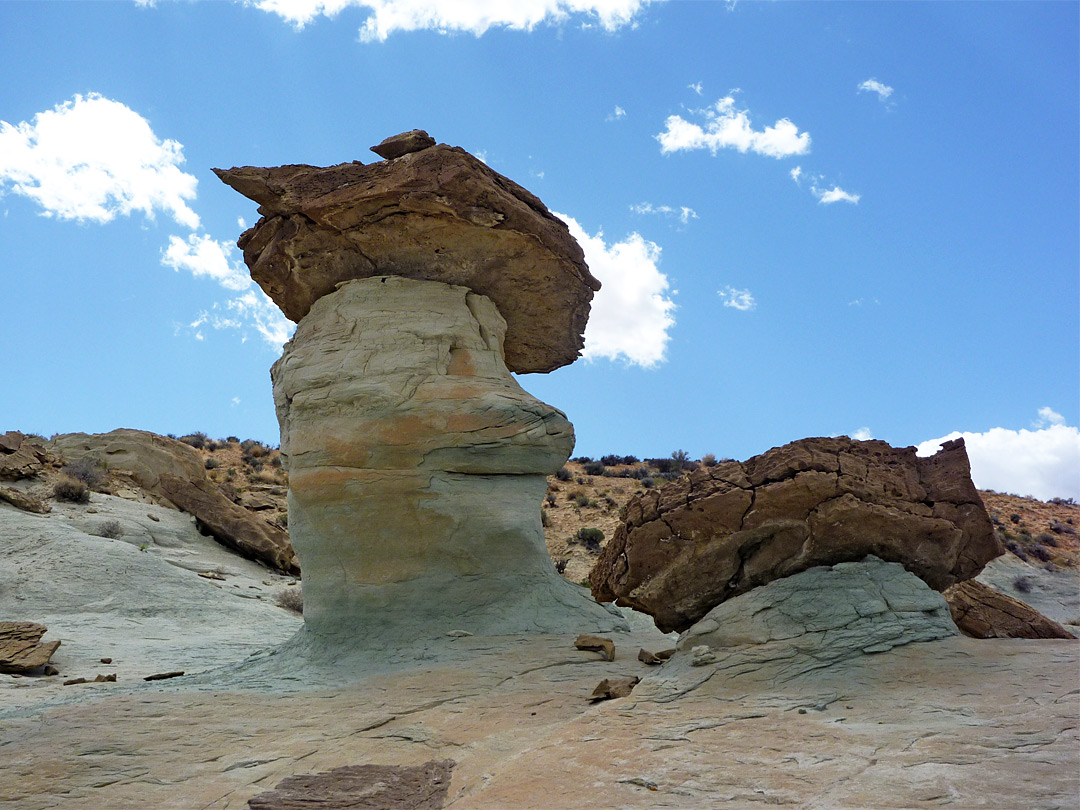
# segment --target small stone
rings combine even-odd
[[[474,635],[472,633],[467,631],[461,630],[452,630],[448,631],[446,635],[451,637],[458,638],[466,637]]]
[[[574,644],[575,648],[579,650],[599,652],[604,655],[606,661],[615,661],[614,643],[611,639],[587,634],[580,634]]]
[[[79,678],[70,679],[63,682],[64,686],[72,685],[83,684],[88,682],[86,678],[82,677],[77,677]]]
[[[173,671],[171,672],[159,673],[144,677],[143,681],[152,681],[168,679],[185,675],[184,671]]]
[[[59,669],[51,664],[47,665],[43,668],[43,674],[46,676],[54,676],[59,674]]]
[[[160,518],[155,515],[148,513],[146,514],[147,518],[154,522],[160,522]]]
[[[640,682],[640,678],[636,677],[612,678],[602,680],[594,690],[588,699],[592,702],[603,700],[620,698],[629,696],[636,685]]]
[[[99,659],[101,663],[106,664],[111,664],[112,662],[112,658],[110,657],[104,657]]]
[[[94,678],[94,682],[100,683],[103,682],[116,682],[116,674],[99,674]]]
[[[97,514],[98,510],[95,508],[89,508],[85,511],[89,514]]]
[[[676,651],[674,648],[653,653],[642,648],[639,649],[638,658],[639,661],[648,665],[661,665],[671,657]]]
[[[370,150],[386,160],[394,159],[403,155],[419,151],[435,145],[436,141],[425,130],[415,129],[410,131],[391,136],[385,139],[377,145],[370,148]]]

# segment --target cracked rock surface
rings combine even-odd
[[[356,161],[329,167],[290,165],[268,168],[246,167],[215,171],[221,180],[259,204],[260,219],[238,242],[253,278],[291,320],[300,321],[315,302],[344,280],[391,275],[463,285],[492,299],[507,322],[505,361],[513,372],[546,372],[575,361],[580,351],[592,296],[601,286],[585,265],[583,252],[562,222],[535,196],[462,149],[441,144],[423,147],[427,141],[404,138],[410,151],[390,150],[393,159],[366,165]],[[386,140],[397,144],[404,135]]]
[[[1076,638],[1073,634],[1060,624],[1044,615],[1034,608],[977,580],[969,580],[950,587],[945,593],[954,621],[965,634],[978,638]]]
[[[626,516],[589,576],[593,596],[651,614],[661,630],[685,630],[717,604],[771,581],[815,566],[860,560],[868,554],[900,564],[938,591],[977,575],[986,563],[1004,552],[971,479],[969,463],[962,439],[946,442],[932,458],[917,458],[913,447],[895,449],[883,441],[858,441],[842,437],[803,439],[741,462],[731,461],[694,471],[660,488],[636,495],[627,506]]]
[[[527,394],[508,371],[501,354],[506,323],[490,299],[460,286],[390,276],[348,281],[313,305],[271,372],[281,432],[281,453],[289,471],[289,533],[304,572],[304,613],[307,630],[316,635],[358,639],[436,637],[452,631],[483,633],[601,631],[623,626],[621,620],[556,573],[544,544],[540,507],[550,475],[565,462],[574,444],[573,428],[562,413]]]

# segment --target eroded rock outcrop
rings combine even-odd
[[[262,217],[238,242],[253,278],[291,320],[300,321],[315,301],[344,280],[390,275],[462,285],[493,300],[507,323],[505,362],[512,372],[546,372],[574,361],[579,353],[592,295],[601,285],[589,272],[582,251],[562,221],[553,216],[537,197],[460,148],[441,144],[425,147],[427,134],[402,133],[375,147],[393,159],[366,165],[356,161],[329,167],[290,165],[269,168],[245,167],[214,171],[226,184],[259,203]]]
[[[636,495],[628,505],[625,518],[589,576],[592,592],[599,601],[614,601],[651,614],[662,631],[684,630],[721,602],[769,582],[817,566],[861,559],[870,554],[902,565],[938,591],[975,576],[989,560],[1004,552],[970,477],[970,468],[962,439],[945,443],[935,457],[917,458],[914,448],[894,448],[881,441],[860,442],[841,437],[806,439],[774,449],[741,463],[732,461],[700,469],[659,489]]]
[[[975,580],[969,580],[952,586],[944,592],[955,622],[962,632],[976,638],[1020,638],[1039,639],[1076,637],[1064,627],[1028,605]]]
[[[9,431],[0,435],[0,479],[17,480],[32,477],[40,473],[46,464],[53,460],[45,447],[17,431]]]
[[[0,673],[26,673],[45,666],[61,643],[59,640],[42,642],[41,638],[48,631],[45,626],[34,622],[18,621],[0,621]]]
[[[110,471],[130,477],[137,485],[162,501],[194,516],[202,529],[223,544],[248,557],[259,560],[282,571],[298,574],[299,568],[287,534],[281,528],[261,519],[228,499],[206,475],[202,460],[192,448],[182,442],[144,431],[120,429],[103,434],[64,434],[53,438],[53,444],[69,463],[90,454],[106,465]]]
[[[464,633],[482,635],[534,632],[604,631],[625,627],[625,622],[557,575],[546,552],[540,514],[547,476],[560,468],[573,448],[573,430],[562,413],[525,393],[509,372],[551,370],[577,358],[593,291],[599,288],[569,231],[536,197],[459,148],[431,144],[426,132],[413,131],[386,140],[374,149],[390,159],[367,167],[357,162],[326,168],[291,166],[217,171],[222,180],[260,204],[261,220],[238,241],[254,279],[299,327],[272,370],[283,462],[290,473],[289,533],[303,567],[306,638],[376,645]]]

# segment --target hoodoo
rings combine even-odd
[[[390,158],[380,163],[215,170],[223,181],[260,203],[261,220],[238,241],[254,279],[299,327],[271,372],[284,459],[290,474],[289,527],[303,573],[305,627],[320,637],[405,641],[443,636],[452,630],[487,635],[615,629],[623,621],[555,572],[544,545],[540,506],[548,475],[563,466],[574,445],[573,428],[562,413],[527,394],[509,372],[548,371],[577,358],[593,291],[599,288],[569,231],[536,197],[459,148],[436,144],[421,130],[389,138],[373,149]]]

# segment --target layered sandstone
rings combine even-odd
[[[594,596],[601,601],[614,601],[651,614],[662,630],[684,630],[721,602],[771,581],[817,566],[859,560],[870,554],[900,564],[938,591],[977,575],[985,564],[1003,551],[970,476],[970,468],[962,439],[945,443],[938,455],[919,459],[914,448],[894,448],[882,441],[856,441],[842,437],[804,439],[741,462],[730,461],[695,471],[658,489],[636,495],[627,506],[626,516],[589,576]]]
[[[581,249],[563,222],[551,214],[537,197],[460,148],[442,144],[426,146],[431,139],[423,132],[397,135],[375,148],[394,158],[368,165],[356,161],[328,167],[289,165],[269,168],[245,167],[214,171],[226,184],[259,203],[260,220],[238,240],[253,279],[292,321],[300,321],[319,297],[331,293],[342,280],[392,275],[464,286],[493,300],[507,323],[505,362],[513,372],[547,372],[576,360],[593,294],[601,285],[589,272]]]
[[[562,632],[615,627],[620,621],[557,575],[545,550],[540,512],[547,476],[561,467],[574,445],[573,429],[562,413],[527,394],[510,374],[502,357],[505,322],[491,300],[462,286],[388,276],[348,281],[314,303],[271,371],[281,433],[281,451],[290,473],[290,537],[304,569],[305,624],[315,635],[383,639],[443,635],[456,629],[472,633]]]
[[[954,585],[945,591],[944,595],[949,604],[953,619],[962,632],[976,638],[990,638],[1067,639],[1076,637],[1059,623],[1049,618],[1034,608],[977,580],[970,580]]]

